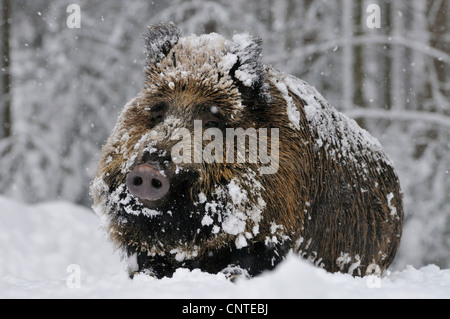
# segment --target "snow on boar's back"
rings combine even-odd
[[[332,272],[343,272],[358,276],[381,272],[391,264],[398,248],[403,223],[402,192],[392,164],[378,142],[352,120],[337,111],[312,87],[303,81],[274,69],[261,62],[261,40],[248,34],[236,34],[230,41],[217,34],[182,37],[178,28],[172,23],[152,25],[146,36],[146,77],[143,89],[124,108],[111,135],[102,150],[97,174],[91,185],[94,211],[102,217],[109,236],[128,259],[130,273],[145,272],[157,277],[171,276],[178,267],[197,268],[207,272],[252,276],[273,268],[291,251]]]

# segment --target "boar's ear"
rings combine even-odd
[[[252,99],[258,98],[259,102],[266,101],[269,97],[268,86],[265,82],[266,78],[266,68],[262,60],[262,39],[258,37],[255,37],[248,33],[234,35],[232,41],[230,48],[230,53],[236,55],[237,59],[235,64],[231,69],[229,74],[234,79],[240,82],[240,91],[249,98]]]
[[[155,24],[149,27],[146,35],[144,36],[146,48],[146,62],[148,68],[155,64],[159,62],[166,57],[169,52],[178,41],[181,35],[181,32],[178,28],[172,21],[168,23],[161,23]]]

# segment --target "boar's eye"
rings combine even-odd
[[[206,129],[211,128],[217,128],[219,127],[221,122],[219,118],[215,115],[213,114],[211,114],[206,116],[202,118],[203,123],[203,127]]]
[[[160,123],[164,120],[165,116],[165,104],[164,104],[159,103],[157,104],[151,108],[151,118],[153,123]]]
[[[163,121],[164,119],[164,114],[161,112],[159,112],[155,114],[152,114],[152,121],[155,123],[159,123]]]
[[[219,122],[216,120],[209,120],[205,121],[203,126],[204,126],[205,129],[212,128],[217,128],[219,126]]]

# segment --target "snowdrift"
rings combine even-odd
[[[293,255],[289,256],[275,271],[269,272],[251,280],[239,280],[235,283],[228,282],[224,276],[205,273],[198,270],[179,269],[172,278],[155,279],[144,275],[136,275],[133,281],[129,279],[119,256],[114,251],[100,227],[100,220],[91,210],[65,202],[51,202],[30,206],[0,196],[0,298],[433,298],[450,298],[450,269],[440,269],[433,264],[419,269],[409,266],[402,270],[389,272],[381,278],[374,277],[356,278],[343,274],[330,274]]]

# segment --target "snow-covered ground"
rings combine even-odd
[[[0,197],[0,298],[450,298],[450,269],[439,269],[435,264],[418,269],[409,266],[402,270],[390,272],[383,277],[354,278],[344,274],[330,274],[294,256],[290,256],[275,271],[269,272],[251,280],[241,280],[236,283],[229,282],[221,275],[214,275],[195,270],[179,269],[172,278],[156,279],[143,275],[135,276],[134,280],[129,279],[118,254],[114,252],[100,228],[99,218],[88,209],[65,202],[53,202],[34,205],[27,205],[13,201],[4,197]]]

